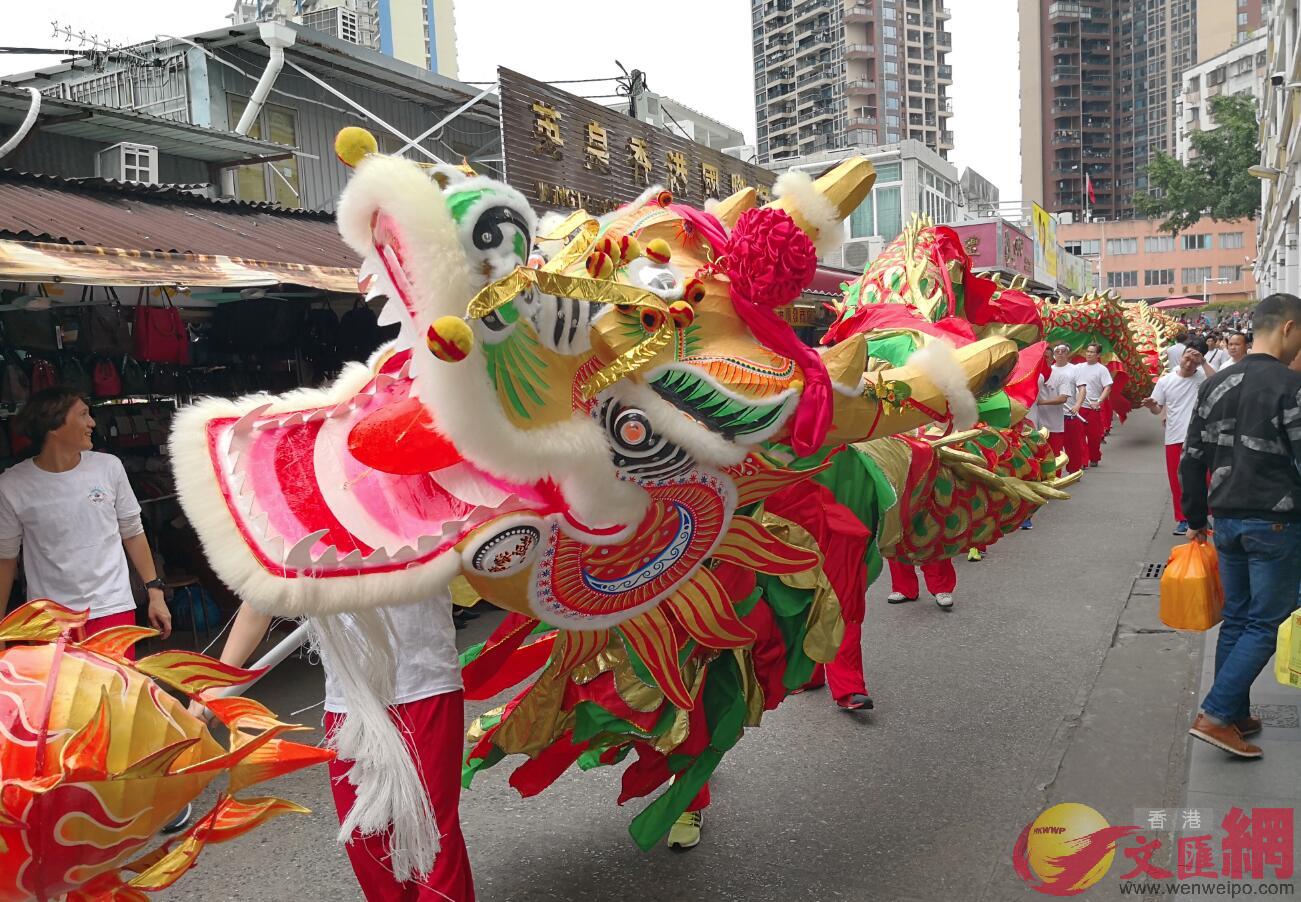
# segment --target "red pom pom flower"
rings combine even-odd
[[[774,208],[754,208],[742,214],[729,236],[725,267],[733,292],[751,303],[773,309],[793,302],[811,282],[816,272],[817,255],[812,241],[785,211]]]

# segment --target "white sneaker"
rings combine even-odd
[[[891,592],[887,598],[887,603],[892,604],[899,604],[918,600],[914,597],[909,597],[900,592]]]
[[[938,606],[947,612],[952,610],[954,603],[954,599],[952,593],[939,593],[935,595],[935,601]]]

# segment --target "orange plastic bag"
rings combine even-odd
[[[1221,621],[1224,595],[1218,571],[1216,550],[1211,542],[1192,541],[1173,548],[1160,583],[1160,619],[1165,625],[1178,630],[1203,631],[1210,629]]]

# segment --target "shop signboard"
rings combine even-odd
[[[982,271],[996,271],[1011,277],[1019,276],[1032,277],[1034,273],[1033,245],[1030,239],[1019,229],[1004,221],[993,220],[954,226],[968,254],[972,259],[973,268]]]
[[[769,201],[776,174],[630,117],[623,108],[607,108],[505,68],[498,69],[505,178],[538,209],[583,209],[598,216],[634,199],[651,186],[660,185],[680,201],[702,209],[710,199],[722,199],[747,186],[755,187],[761,204]]]
[[[1058,251],[1057,238],[1057,222],[1053,216],[1037,204],[1032,204],[1032,226],[1035,249],[1035,264],[1034,277],[1037,282],[1050,286],[1055,286],[1057,282]]]

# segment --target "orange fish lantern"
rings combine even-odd
[[[264,707],[251,699],[209,697],[213,690],[244,683],[259,675],[189,651],[167,651],[133,662],[125,656],[134,643],[157,633],[137,626],[112,627],[80,642],[73,638],[87,616],[45,599],[24,605],[0,621],[0,641],[33,643],[10,646],[0,656],[0,901],[65,898],[72,902],[144,899],[143,893],[168,887],[193,866],[204,844],[232,840],[276,815],[308,810],[276,798],[237,799],[232,794],[246,787],[331,758],[332,751],[280,740],[282,733],[308,728],[281,723]],[[144,848],[165,824],[223,773],[229,784],[212,809],[176,838],[149,852]],[[204,724],[153,680],[203,701],[230,730],[230,750],[217,743]]]

